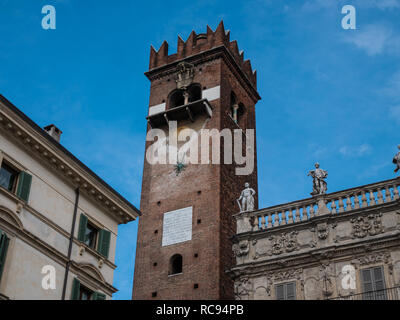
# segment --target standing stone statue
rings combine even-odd
[[[240,197],[237,200],[238,206],[239,204],[240,212],[254,211],[254,196],[256,193],[254,189],[250,188],[250,187],[249,183],[245,183],[245,188],[241,193]]]
[[[394,171],[394,172],[398,172],[400,169],[400,151],[394,156],[393,161],[393,162],[396,166],[395,170]],[[400,145],[398,145],[398,149],[400,150]]]
[[[327,184],[325,180],[323,180],[327,177],[328,173],[328,172],[319,168],[319,163],[315,163],[315,170],[311,170],[308,174],[309,177],[310,175],[313,179],[313,191],[310,195],[316,195],[325,194],[327,190]]]

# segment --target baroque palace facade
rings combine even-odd
[[[235,299],[249,299],[286,300],[303,299],[398,300],[400,296],[400,202],[399,193],[400,179],[396,178],[333,193],[317,195],[309,198],[254,211],[235,214],[237,225],[237,232],[234,238],[233,250],[236,257],[236,266],[228,271],[235,282]]]
[[[61,131],[53,125],[41,128],[0,94],[0,295],[0,299],[77,300],[109,300],[117,290],[113,285],[113,275],[115,268],[115,253],[118,225],[135,220],[141,212],[115,191],[60,144]]]

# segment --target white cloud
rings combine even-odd
[[[372,148],[370,145],[366,144],[361,144],[363,145],[355,146],[344,146],[339,149],[339,151],[343,156],[350,157],[361,157],[367,154],[370,154],[372,150]]]
[[[369,25],[364,28],[360,28],[350,32],[347,32],[343,40],[348,43],[353,44],[360,49],[365,50],[367,54],[371,56],[383,53],[387,49],[390,51],[394,51],[390,44],[392,43],[391,39],[393,36],[391,30],[381,25]]]

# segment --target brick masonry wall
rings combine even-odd
[[[234,299],[233,282],[225,272],[234,264],[231,238],[235,233],[235,223],[231,215],[239,210],[236,202],[247,181],[257,192],[257,171],[255,162],[255,170],[251,176],[235,176],[235,165],[190,165],[176,177],[173,165],[149,165],[145,159],[143,173],[141,208],[143,215],[139,220],[139,225],[133,293],[133,299],[152,299],[152,293],[157,292],[156,299]],[[199,127],[206,121],[206,129],[238,128],[229,116],[230,92],[234,91],[239,101],[245,105],[246,111],[238,124],[243,128],[255,128],[255,115],[254,106],[256,102],[248,96],[222,58],[209,61],[196,64],[194,83],[200,83],[203,89],[221,85],[221,98],[211,102],[213,109],[213,117],[208,120],[204,117],[197,118],[195,123],[182,123],[190,127]],[[193,207],[192,241],[161,247],[163,217],[164,213],[189,206]],[[150,107],[167,101],[169,93],[176,88],[175,75],[171,74],[156,78],[151,82]],[[183,255],[183,273],[178,275],[168,276],[169,260],[176,253]],[[152,142],[146,142],[146,149]],[[198,288],[194,290],[194,284],[198,284]]]

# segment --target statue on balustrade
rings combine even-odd
[[[240,196],[237,200],[240,210],[240,212],[254,211],[254,196],[256,193],[254,189],[250,188],[250,187],[249,183],[245,183],[245,189],[242,191]]]
[[[393,162],[396,166],[395,170],[394,171],[394,172],[398,172],[400,169],[400,151],[394,156],[393,161]],[[400,150],[400,145],[398,145],[398,149]]]
[[[319,163],[315,163],[315,168],[317,169],[309,171],[308,176],[311,176],[313,179],[313,192],[310,194],[313,196],[323,194],[325,194],[327,190],[327,182],[323,179],[326,179],[328,172],[324,170],[320,169],[320,167]]]

